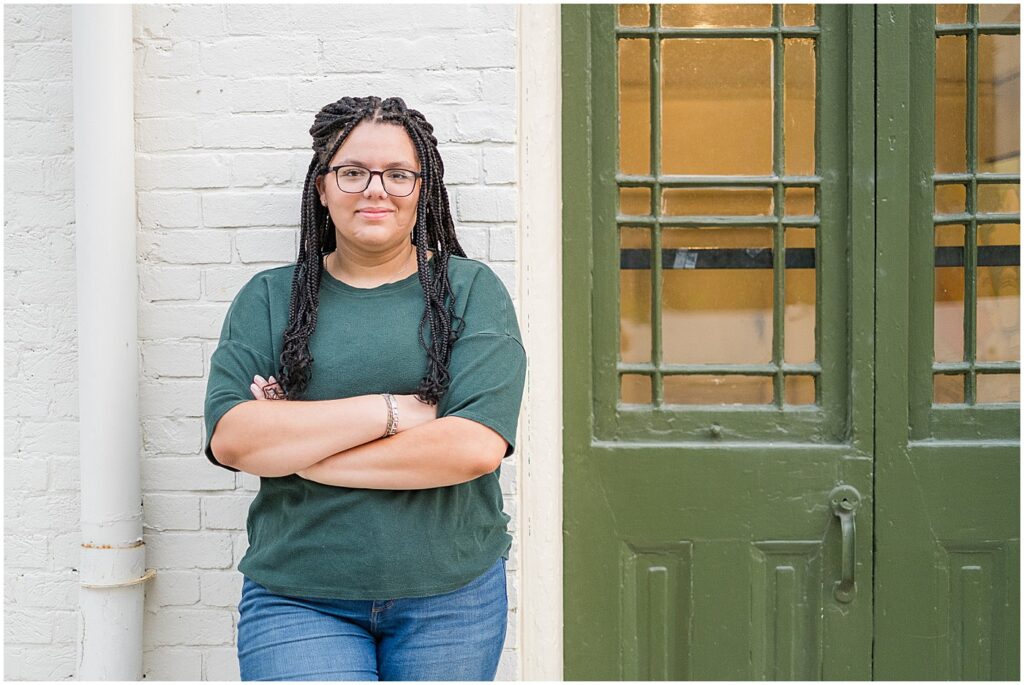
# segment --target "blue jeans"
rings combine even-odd
[[[494,680],[506,635],[507,617],[507,596],[504,558],[500,557],[491,568],[459,589],[434,596],[380,600],[351,600],[278,596],[245,576],[240,600],[237,648],[241,680]]]

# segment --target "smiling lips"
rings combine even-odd
[[[367,218],[381,218],[389,214],[392,210],[385,208],[372,207],[374,208],[366,208],[356,211]]]

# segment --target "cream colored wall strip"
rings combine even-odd
[[[519,5],[518,48],[519,123],[518,156],[520,228],[518,246],[519,284],[524,343],[530,359],[520,428],[521,444],[518,479],[521,562],[519,566],[520,676],[521,680],[562,680],[562,380],[562,301],[561,168],[560,5]]]

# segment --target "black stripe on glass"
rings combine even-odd
[[[677,249],[667,248],[662,250],[662,269],[747,269],[772,268],[772,248],[691,248]],[[978,266],[1020,266],[1020,247],[1015,245],[978,246]],[[651,269],[650,250],[642,248],[623,248],[620,252],[620,269]],[[790,248],[785,250],[785,269],[815,268],[815,248]],[[935,248],[935,267],[963,267],[963,247],[940,246]]]

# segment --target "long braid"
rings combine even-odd
[[[451,349],[464,327],[464,321],[454,314],[455,299],[448,277],[448,259],[449,255],[466,256],[457,238],[443,179],[444,168],[431,125],[419,111],[407,108],[402,98],[393,97],[383,100],[373,96],[364,98],[345,97],[324,107],[316,116],[311,129],[314,153],[306,175],[300,213],[300,244],[293,278],[288,320],[280,362],[279,380],[289,399],[301,399],[308,386],[313,360],[309,351],[309,341],[316,328],[319,291],[323,268],[322,256],[336,249],[336,236],[330,228],[329,211],[319,201],[316,179],[325,172],[328,164],[355,126],[366,120],[402,126],[412,141],[421,166],[421,186],[412,238],[416,248],[419,281],[424,294],[425,307],[419,328],[419,339],[429,358],[427,370],[417,390],[418,399],[435,405],[444,394],[450,381],[448,370]],[[431,340],[429,346],[423,334],[429,325]],[[427,248],[434,250],[433,262],[428,261]]]

